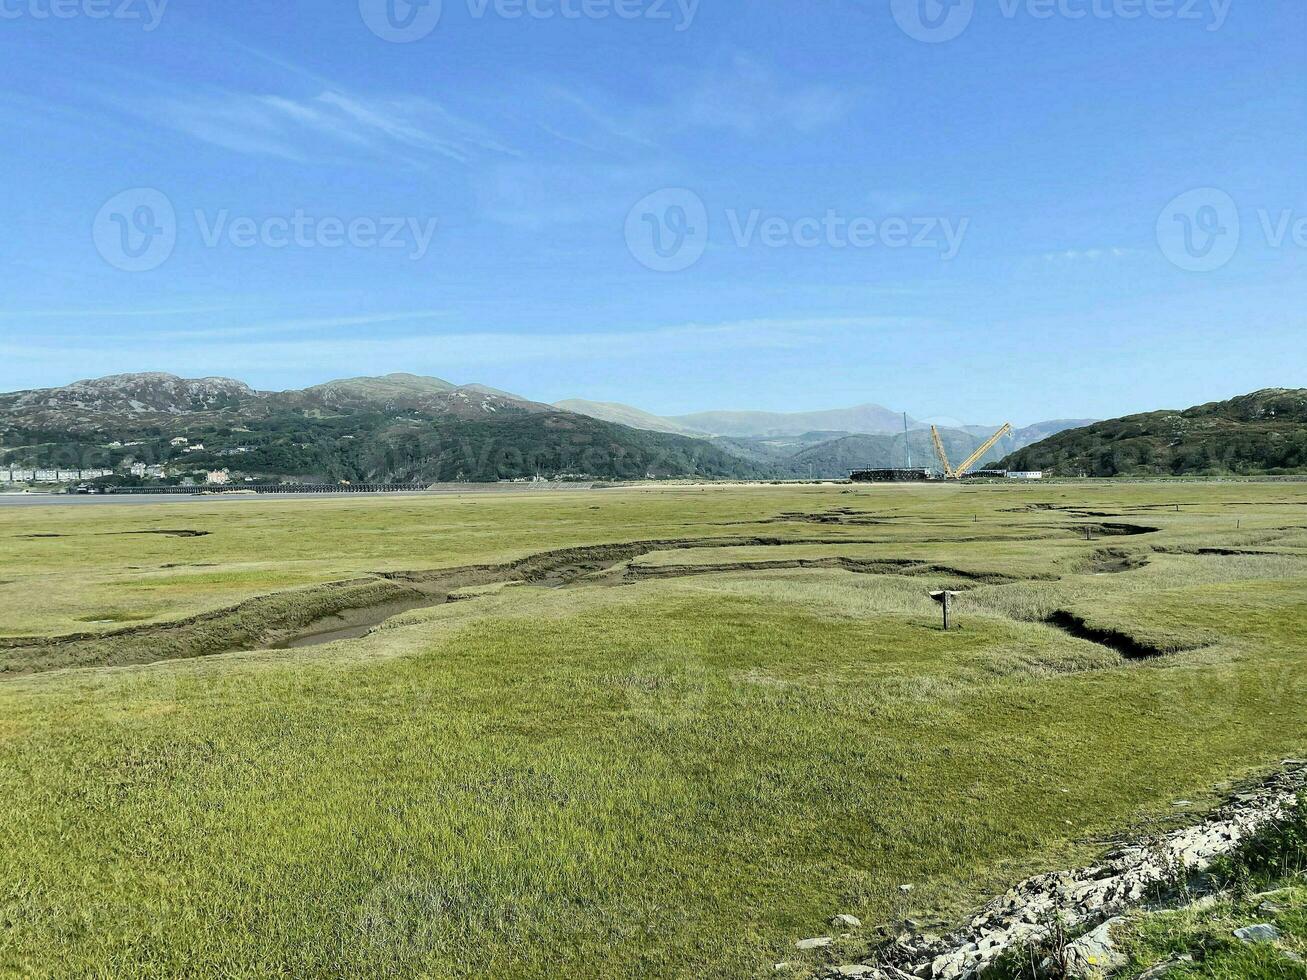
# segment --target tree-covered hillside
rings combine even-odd
[[[125,470],[133,463],[163,465],[171,478],[223,468],[261,483],[289,479],[304,482],[475,482],[561,476],[618,479],[683,476],[747,478],[771,474],[703,440],[629,428],[556,409],[488,388],[399,375],[334,382],[301,391],[265,393],[225,379],[184,380],[164,375],[128,375],[46,390],[0,396],[0,466]]]
[[[1307,389],[1268,389],[1225,401],[1206,404],[1183,411],[1160,411],[1119,418],[1060,433],[1009,455],[1001,464],[1011,469],[1042,470],[1059,475],[1121,476],[1177,475],[1270,475],[1307,472]]]

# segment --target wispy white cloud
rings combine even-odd
[[[651,134],[644,132],[634,120],[629,106],[624,110],[600,106],[592,96],[588,98],[557,82],[540,86],[539,93],[542,112],[537,112],[537,125],[556,137],[595,149],[611,148],[611,139],[639,149],[659,149],[658,144]],[[547,115],[548,121],[539,121]]]
[[[632,203],[643,191],[636,193],[632,189],[655,187],[667,181],[666,173],[656,165],[602,163],[504,162],[481,169],[473,177],[472,186],[483,215],[494,222],[524,231],[537,232],[588,222],[599,222],[618,229]]]
[[[120,98],[114,101],[120,109],[214,145],[240,153],[272,156],[298,161],[318,159],[325,153],[358,154],[420,166],[437,157],[466,164],[484,150],[513,156],[516,152],[481,126],[460,117],[431,101],[419,98],[386,99],[355,96],[336,89],[325,89],[309,96],[246,93],[211,89],[144,99]]]
[[[753,135],[767,129],[784,129],[807,133],[838,124],[849,114],[857,103],[857,95],[849,89],[814,83],[795,84],[784,79],[774,70],[747,55],[736,53],[719,65],[679,81],[678,88],[685,93],[673,106],[682,126],[731,131],[743,136]]]
[[[1085,249],[1070,249],[1045,253],[1040,257],[1046,262],[1052,264],[1062,263],[1067,264],[1093,263],[1111,259],[1123,259],[1140,254],[1138,250],[1119,247],[1102,247]]]
[[[413,94],[360,93],[296,64],[240,44],[229,44],[232,60],[255,69],[241,74],[242,84],[179,87],[148,76],[108,72],[102,84],[80,91],[87,102],[237,153],[277,157],[302,163],[337,157],[424,166],[438,159],[466,163],[488,153],[515,157],[518,151],[481,121],[429,97]]]

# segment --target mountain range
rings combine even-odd
[[[147,372],[83,381],[62,387],[0,395],[0,466],[122,469],[129,462],[166,465],[170,473],[230,467],[259,480],[382,482],[486,481],[569,475],[604,479],[682,476],[754,478],[768,474],[704,440],[639,430],[597,420],[480,385],[456,385],[441,379],[402,374],[334,381],[300,390],[265,393],[228,378],[187,379]]]
[[[550,405],[487,386],[405,374],[335,380],[303,389],[268,393],[228,378],[185,379],[164,373],[140,373],[87,380],[55,388],[0,394],[0,467],[125,469],[130,463],[162,464],[173,478],[223,467],[254,480],[389,482],[485,481],[567,476],[596,479],[638,479],[676,476],[743,479],[844,477],[857,468],[936,465],[927,425],[902,414],[874,404],[827,411],[791,413],[716,411],[665,417],[624,405],[575,399]],[[978,464],[1096,476],[1292,472],[1307,469],[1307,390],[1272,389],[1180,411],[1160,411],[1107,421],[1057,420],[1028,425],[1006,437]],[[947,452],[955,462],[972,453],[997,427],[989,425],[957,425],[939,430]]]
[[[628,405],[573,399],[556,403],[556,407],[627,426],[708,439],[729,452],[790,477],[820,477],[843,476],[853,469],[863,468],[935,465],[928,423],[872,403],[845,409],[795,413],[716,411],[677,416],[658,416]],[[1019,429],[999,442],[982,462],[991,462],[1053,434],[1090,424],[1094,419],[1049,420]],[[955,462],[968,456],[994,433],[998,425],[957,425],[939,428],[947,452]]]
[[[335,380],[296,391],[265,392],[228,378],[185,379],[162,373],[139,373],[80,381],[62,387],[0,394],[0,466],[122,469],[126,462],[164,463],[175,472],[229,466],[257,478],[372,482],[516,479],[564,474],[605,479],[680,476],[753,478],[842,477],[855,467],[904,465],[910,449],[918,466],[927,464],[931,450],[924,425],[909,418],[906,444],[903,415],[877,405],[806,413],[710,412],[666,418],[628,406],[575,399],[550,406],[489,386],[404,374]],[[987,425],[943,430],[945,445],[958,458],[969,454],[993,429]],[[1014,451],[1042,433],[1078,423],[1045,423],[1008,438],[991,455]]]
[[[709,411],[681,416],[661,417],[625,405],[593,402],[575,399],[557,405],[593,417],[638,427],[689,435],[747,438],[793,437],[816,431],[877,434],[902,432],[905,420],[904,415],[875,404],[867,404],[844,409],[795,413],[783,413],[752,411]],[[921,425],[910,419],[908,425],[915,428]]]

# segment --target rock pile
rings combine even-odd
[[[1099,865],[1029,877],[984,907],[967,925],[942,938],[906,933],[865,963],[827,969],[826,977],[864,977],[870,980],[966,980],[980,976],[1005,950],[1044,944],[1058,921],[1066,930],[1090,932],[1068,946],[1068,955],[1083,972],[1110,972],[1114,967],[1110,933],[1114,917],[1143,902],[1149,893],[1209,866],[1215,859],[1234,850],[1241,841],[1266,820],[1280,815],[1307,783],[1307,760],[1285,760],[1279,770],[1253,790],[1238,793],[1201,823],[1110,852]]]

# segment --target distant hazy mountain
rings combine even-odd
[[[903,466],[908,460],[903,434],[903,415],[877,405],[805,413],[707,412],[668,418],[625,405],[575,399],[558,403],[557,407],[637,428],[695,436],[711,435],[719,448],[753,463],[773,467],[780,476],[843,477],[850,469]],[[1090,424],[1094,420],[1052,420],[1025,427],[1001,441],[987,457],[990,462],[1063,430]],[[948,452],[958,463],[999,429],[997,424],[940,426]],[[914,466],[937,466],[929,436],[928,424],[908,418]]]
[[[671,419],[658,416],[624,404],[589,401],[584,399],[570,399],[555,403],[555,407],[605,421],[651,431],[702,437],[708,433],[679,424]]]
[[[831,477],[847,477],[851,471],[866,468],[907,467],[909,458],[902,432],[896,435],[851,434],[804,448],[792,455],[787,462],[794,476],[813,475]],[[951,461],[958,464],[983,443],[984,439],[958,429],[942,429],[939,434]],[[939,469],[928,429],[909,432],[912,467]],[[989,456],[995,460],[1003,453],[997,448]]]
[[[1017,450],[1024,447],[1065,431],[1077,429],[1095,424],[1096,419],[1081,419],[1067,420],[1054,420],[1038,423],[1016,430],[1012,442]]]
[[[908,433],[906,443],[904,434],[828,434],[829,438],[781,449],[779,456],[773,453],[770,461],[790,476],[845,477],[854,469],[917,466],[939,469],[928,429],[913,429]],[[998,426],[972,426],[964,428],[940,428],[941,439],[952,464],[959,464],[990,438]],[[979,461],[976,466],[996,465],[1000,459],[1039,438],[1044,431],[1074,426],[1076,422],[1068,421],[1042,423],[1021,429],[1004,438]],[[767,448],[783,445],[780,440],[738,440],[716,439],[715,444],[739,455],[758,460]],[[745,449],[752,449],[755,455],[749,455]]]
[[[902,414],[875,404],[867,404],[851,408],[797,413],[779,413],[744,411],[711,411],[672,417],[671,422],[693,430],[719,436],[746,437],[797,436],[817,429],[871,434],[902,432],[904,421]]]
[[[1181,411],[1165,410],[1119,418],[1052,435],[1009,456],[1004,464],[1016,469],[1040,469],[1066,475],[1202,475],[1288,473],[1307,472],[1307,389],[1268,389],[1220,402],[1214,402]]]

